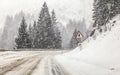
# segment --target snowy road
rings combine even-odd
[[[27,51],[25,52],[23,51],[21,52],[0,52],[0,75],[68,75],[68,74],[62,66],[54,59],[54,55],[63,53],[63,51],[29,51],[31,52]]]
[[[36,69],[32,74],[33,75],[69,75],[65,69],[51,56],[47,56],[47,57],[43,59]]]

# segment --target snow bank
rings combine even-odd
[[[102,34],[99,34],[96,40],[92,40],[88,43],[84,44],[86,46],[83,46],[83,50],[81,52],[79,47],[76,48],[72,51],[68,53],[61,55],[59,55],[55,57],[56,59],[57,60],[66,67],[68,66],[67,70],[71,71],[72,75],[80,75],[82,73],[83,73],[82,75],[106,75],[110,74],[111,75],[111,74],[116,75],[120,75],[120,59],[119,61],[120,57],[120,24],[119,26],[120,22],[120,16],[115,17],[110,23],[107,24],[111,24],[111,22],[116,21],[114,25],[114,26],[110,32],[108,31]],[[77,74],[75,73],[78,72]]]

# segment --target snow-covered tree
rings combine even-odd
[[[62,37],[62,46],[65,48],[70,48],[70,42],[72,37],[75,30],[76,29],[81,32],[84,36],[83,39],[86,39],[87,37],[86,33],[87,31],[86,22],[84,18],[82,20],[78,20],[78,21],[74,19],[70,19],[67,24],[67,26],[61,31],[62,35],[61,33]],[[90,33],[89,32],[89,34],[90,34]]]
[[[75,29],[72,37],[70,43],[70,48],[73,48],[77,47],[79,42],[76,40],[76,35],[77,37],[76,32],[77,34],[77,29]]]
[[[46,3],[45,1],[41,10],[37,24],[37,30],[36,39],[35,40],[37,41],[36,46],[38,48],[54,48],[55,46],[53,40],[54,42],[54,32],[52,24],[51,16],[50,16],[48,8]]]
[[[32,32],[32,47],[35,48],[36,48],[36,40],[35,40],[37,32],[37,27],[36,22],[35,20],[33,25]]]
[[[30,23],[28,30],[29,36],[31,40],[32,38],[32,27]]]
[[[33,40],[34,42],[33,35],[34,35],[33,30],[34,30],[32,25],[30,24],[28,29],[29,37],[31,41],[31,48],[33,48]]]
[[[105,31],[107,30],[106,25],[107,22],[109,22],[109,20],[113,18],[115,15],[120,14],[120,1],[118,0],[94,0],[94,2],[93,7],[94,7],[93,11],[93,15],[94,25],[93,23],[94,30],[91,32],[93,32],[98,29],[100,32]]]
[[[94,5],[94,10],[93,19],[95,20],[95,24],[93,25],[97,25],[101,26],[105,25],[105,24],[107,21],[109,15],[109,11],[107,3],[108,3],[108,0],[95,0]]]
[[[109,3],[110,14],[109,12],[110,16],[110,19],[112,19],[115,15],[120,14],[120,0],[109,0],[108,4]]]
[[[58,25],[57,20],[54,10],[53,9],[52,13],[51,19],[52,17],[52,23],[54,28],[54,32],[55,38],[54,36],[54,41],[53,41],[55,45],[55,48],[61,48],[62,46],[61,34],[59,29],[57,25],[57,23]]]
[[[27,31],[27,26],[24,16],[21,22],[20,27],[18,31],[18,36],[15,40],[16,46],[17,49],[24,48],[31,48],[31,40],[29,39],[29,35]]]
[[[10,44],[10,40],[9,42],[8,40],[10,32],[9,30],[11,30],[9,28],[11,28],[13,24],[12,21],[13,23],[13,17],[9,16],[7,16],[5,22],[5,24],[2,35],[1,34],[0,45],[1,48],[6,48],[7,45],[8,47],[7,43],[8,45],[8,41]],[[8,27],[8,26],[9,26],[10,27]],[[12,34],[12,33],[11,32],[11,34]]]

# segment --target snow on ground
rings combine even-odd
[[[12,51],[8,51],[0,52],[0,75],[49,75],[47,74],[55,75],[53,74],[60,75],[69,75],[67,74],[66,73],[59,65],[56,61],[56,60],[53,59],[54,55],[59,54],[66,52],[68,51],[63,50],[65,51],[60,51],[50,50],[48,51],[14,51],[16,52]],[[60,72],[57,71],[62,71]]]
[[[51,56],[48,56],[44,58],[39,64],[37,68],[33,71],[32,75],[69,75],[67,71],[66,72],[65,68],[61,67],[63,66],[61,65]]]
[[[115,25],[110,32],[108,31],[102,34],[99,34],[97,38],[95,39],[97,40],[90,39],[92,40],[88,43],[86,43],[88,40],[85,41],[85,43],[83,43],[83,48],[81,51],[79,47],[75,48],[73,51],[66,53],[62,55],[57,55],[55,58],[58,62],[62,64],[71,75],[120,75],[120,59],[119,61],[120,57],[120,16],[118,16],[111,21],[111,22],[116,20],[116,21]],[[112,24],[110,23],[109,23],[107,24]]]
[[[110,24],[114,24],[112,23],[115,19],[116,21],[114,28],[113,26],[111,30],[104,33],[98,35],[98,36],[95,40],[90,38],[91,40],[90,39],[89,43],[87,39],[83,44],[82,42],[82,49],[79,47],[75,48],[74,50],[70,52],[64,51],[24,51],[16,51],[18,52],[10,51],[0,52],[0,75],[120,75],[120,35],[120,16],[118,16],[112,20],[111,21],[108,25]],[[66,53],[63,52],[67,52],[68,53]],[[55,55],[58,54],[60,55]]]
[[[21,65],[22,64],[32,57],[36,56],[37,55],[39,54],[36,52],[23,52],[25,51],[21,52],[17,52],[7,51],[5,52],[0,52],[0,75],[12,69],[17,66]]]

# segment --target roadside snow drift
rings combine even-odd
[[[120,75],[120,17],[118,16],[116,17],[111,21],[112,22],[107,24],[111,24],[113,21],[117,21],[116,22],[112,28],[112,30],[98,35],[98,36],[95,41],[94,39],[93,41],[93,39],[88,43],[85,44],[88,45],[84,47],[84,43],[83,46],[82,52],[79,47],[78,47],[72,51],[68,53],[62,54],[64,55],[59,55],[55,57],[66,69],[67,70],[72,74],[70,75]]]

